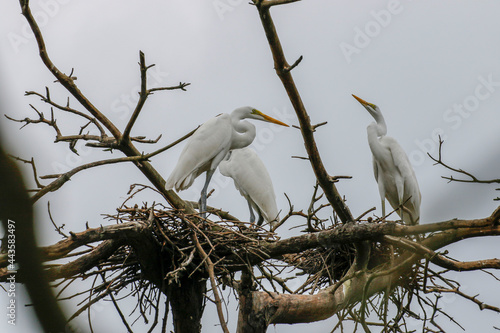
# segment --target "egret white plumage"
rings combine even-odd
[[[385,216],[385,198],[389,201],[390,205],[395,209],[403,221],[409,224],[418,224],[420,216],[420,211],[421,195],[416,177],[413,169],[406,154],[402,148],[394,138],[386,136],[387,132],[387,127],[383,116],[380,110],[376,105],[369,103],[354,95],[352,95],[355,99],[363,105],[368,112],[372,115],[376,122],[372,122],[367,128],[368,140],[371,151],[373,155],[373,166],[375,178],[378,184],[380,194],[382,203],[382,215]]]
[[[222,174],[233,179],[236,188],[247,201],[250,212],[250,222],[255,223],[255,216],[253,210],[256,211],[259,217],[257,225],[261,226],[264,220],[269,223],[272,229],[279,219],[276,198],[271,178],[264,164],[253,149],[246,147],[246,148],[230,150],[219,165],[219,169]]]
[[[247,106],[235,109],[231,114],[221,114],[209,120],[200,126],[188,140],[180,156],[176,166],[169,177],[166,182],[166,188],[170,189],[174,188],[178,191],[189,188],[197,177],[204,172],[206,172],[206,179],[201,194],[199,210],[203,218],[205,216],[207,191],[210,180],[217,167],[222,160],[231,149],[236,149],[245,147],[252,143],[256,135],[256,130],[254,125],[242,119],[252,119],[269,122],[288,127],[286,124],[266,115],[252,107]]]

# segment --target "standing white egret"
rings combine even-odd
[[[207,189],[211,178],[217,167],[229,150],[245,147],[252,143],[256,135],[256,130],[254,125],[242,119],[254,119],[273,123],[288,127],[288,125],[268,116],[253,108],[248,106],[235,109],[231,114],[221,114],[209,120],[199,127],[189,139],[180,156],[176,166],[166,182],[166,188],[170,189],[174,188],[178,191],[186,189],[191,186],[195,179],[204,172],[206,172],[206,180],[203,188],[201,194],[199,210],[203,218],[205,216]]]
[[[250,212],[250,222],[255,223],[255,217],[253,209],[258,213],[259,217],[257,225],[261,226],[264,220],[269,223],[272,229],[279,219],[276,198],[271,178],[264,164],[253,149],[246,147],[246,148],[231,150],[219,165],[219,169],[222,174],[233,179],[236,188],[247,201]]]
[[[387,127],[383,116],[380,110],[376,105],[369,103],[354,95],[351,95],[365,107],[368,112],[372,115],[376,122],[372,122],[367,128],[368,140],[371,151],[373,155],[373,165],[375,178],[378,184],[380,194],[382,203],[382,215],[385,216],[385,197],[389,201],[390,205],[395,209],[403,221],[411,225],[418,224],[420,216],[420,210],[421,196],[417,180],[413,169],[406,154],[402,148],[394,138],[386,136],[387,132]]]

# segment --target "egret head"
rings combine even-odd
[[[353,97],[364,106],[369,113],[377,120],[379,114],[380,116],[381,114],[381,112],[379,108],[374,104],[367,102],[353,94],[352,95]]]
[[[353,94],[352,95],[353,97],[364,106],[366,110],[370,113],[375,120],[377,124],[377,131],[379,136],[384,135],[387,133],[387,129],[385,121],[383,116],[379,107],[374,104],[367,102]]]
[[[258,110],[252,107],[248,106],[244,107],[241,107],[237,109],[236,109],[232,112],[240,115],[241,119],[242,119],[246,118],[259,120],[269,122],[280,125],[288,127],[290,126],[286,124],[265,114]]]

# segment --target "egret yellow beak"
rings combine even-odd
[[[369,107],[375,108],[375,105],[371,103],[367,102],[364,100],[360,98],[353,94],[351,95],[359,102],[363,105],[366,106],[371,106]]]
[[[263,117],[265,121],[280,125],[283,126],[288,127],[290,126],[286,124],[265,114],[259,111],[259,110],[254,109],[253,108],[252,113],[259,115]]]

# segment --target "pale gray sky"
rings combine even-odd
[[[473,218],[488,216],[497,207],[495,186],[448,184],[440,177],[451,173],[439,167],[434,167],[425,153],[437,151],[437,133],[446,138],[444,157],[452,165],[463,168],[484,179],[499,178],[500,70],[500,44],[498,40],[500,3],[496,1],[447,1],[375,0],[345,1],[305,0],[299,3],[273,8],[272,14],[290,64],[302,54],[305,60],[292,72],[313,123],[328,121],[328,125],[318,129],[316,136],[325,165],[332,175],[351,175],[354,179],[342,181],[338,186],[356,216],[374,205],[380,215],[380,202],[366,137],[366,127],[373,119],[352,97],[352,93],[380,107],[386,119],[389,135],[395,137],[406,151],[413,163],[422,194],[421,224],[455,218]],[[144,50],[147,62],[156,64],[149,78],[150,86],[171,86],[181,81],[191,83],[186,92],[157,93],[149,98],[132,134],[155,138],[162,133],[161,145],[168,144],[219,112],[230,112],[238,106],[250,105],[290,124],[297,124],[291,105],[273,69],[272,57],[256,10],[244,0],[149,1],[33,0],[32,9],[42,28],[49,54],[60,69],[67,73],[74,67],[79,87],[101,111],[123,129],[133,109],[139,82],[138,53]],[[114,212],[124,199],[130,183],[146,181],[134,166],[121,165],[79,174],[59,191],[48,195],[36,205],[41,241],[45,245],[58,240],[46,215],[48,200],[57,222],[66,224],[66,230],[82,231],[86,221],[93,227],[107,223],[100,214]],[[35,117],[28,104],[34,104],[48,116],[50,110],[36,98],[23,96],[26,90],[42,91],[48,85],[54,99],[64,104],[67,94],[41,64],[34,40],[15,0],[4,0],[0,6],[0,70],[7,114],[18,118]],[[313,173],[307,162],[289,157],[305,154],[299,131],[257,122],[257,138],[253,145],[268,168],[274,183],[279,209],[287,210],[285,191],[297,207],[307,208],[314,182]],[[109,155],[81,146],[79,157],[69,152],[66,144],[53,144],[54,132],[46,126],[29,126],[21,131],[2,116],[0,123],[2,138],[21,158],[35,157],[40,174],[56,173]],[[493,332],[492,325],[500,326],[498,317],[448,296],[446,306],[468,331]],[[233,214],[243,219],[248,218],[247,205],[228,180],[217,174],[212,182],[216,190],[208,205],[230,209]],[[452,256],[462,260],[495,257],[500,249],[498,240],[484,239],[478,241],[470,240],[450,248]],[[500,299],[499,287],[491,277],[474,274],[455,276],[469,292],[491,302]],[[121,325],[110,304],[104,303],[94,314],[94,325],[100,330]],[[153,159],[153,164],[167,179],[182,149],[181,145]],[[83,123],[59,114],[58,123],[64,134],[73,134]],[[180,193],[182,198],[197,201],[203,180],[199,178],[192,189]],[[207,315],[204,321],[204,332],[218,332],[216,316]],[[310,325],[311,330],[328,332],[334,325],[335,319]],[[300,332],[304,326],[271,326],[270,332]],[[30,327],[30,319],[23,308],[15,332]],[[230,329],[235,330],[236,301],[230,301]],[[288,232],[286,226],[281,231],[283,237],[299,233],[298,228]],[[136,200],[160,200],[153,194]],[[0,321],[0,331],[7,327],[5,318]],[[143,145],[138,148],[150,152],[154,147]],[[302,221],[291,219],[289,227]]]

